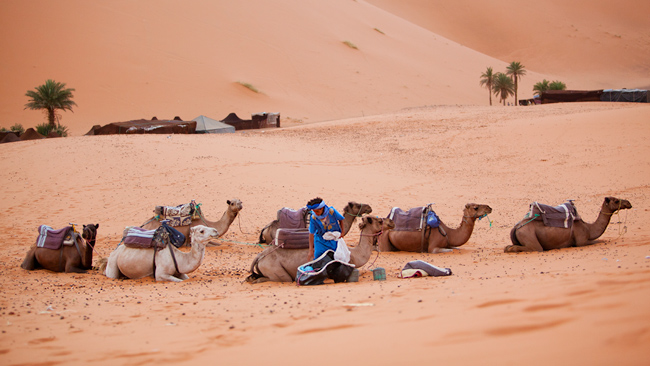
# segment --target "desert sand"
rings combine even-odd
[[[62,114],[72,137],[0,144],[4,242],[0,246],[0,363],[5,365],[152,364],[332,364],[392,365],[400,363],[515,365],[647,365],[650,361],[650,231],[648,227],[650,196],[650,108],[647,104],[579,103],[519,107],[487,106],[487,91],[478,87],[478,76],[489,64],[503,69],[510,60],[469,48],[461,25],[442,36],[411,16],[416,2],[342,1],[288,1],[266,2],[107,2],[1,2],[0,7],[3,53],[0,107],[4,127],[19,121],[44,121],[40,112],[23,111],[23,93],[50,76],[76,88],[77,110]],[[298,288],[295,283],[245,284],[251,262],[263,248],[255,244],[260,231],[282,206],[299,208],[316,195],[340,209],[350,200],[371,204],[375,215],[385,217],[393,206],[408,208],[433,203],[442,221],[454,228],[460,224],[465,203],[490,204],[494,212],[477,223],[469,242],[451,253],[374,253],[357,282]],[[94,269],[82,275],[22,270],[19,265],[36,238],[38,225],[100,224],[94,261],[107,256],[119,244],[123,227],[145,223],[156,205],[200,202],[207,219],[218,220],[230,198],[242,199],[244,209],[218,244],[207,249],[203,265],[182,283],[109,279]],[[606,195],[629,200],[634,208],[613,216],[607,231],[591,246],[525,254],[503,254],[512,226],[523,217],[533,200],[555,205],[572,198],[585,221],[594,221]],[[243,116],[263,110],[283,112],[283,128],[214,135],[81,136],[94,124],[137,118],[208,115],[218,119],[233,111]],[[582,82],[588,88],[612,82],[603,68],[579,75],[563,74],[560,59],[550,69],[532,68],[522,82],[521,98],[543,77]],[[417,258],[454,271],[449,277],[399,279],[402,266]],[[45,44],[36,33],[53,13],[58,24],[85,31],[64,33],[68,40],[38,51]],[[647,62],[630,57],[619,74],[647,86]],[[373,281],[371,269],[385,267],[387,281]],[[645,55],[648,44],[623,48],[631,55]],[[241,27],[237,22],[264,24],[271,18],[275,27]],[[542,14],[564,5],[570,15],[578,5],[553,3]],[[256,95],[236,82],[250,82],[264,91]],[[345,238],[352,247],[359,241],[357,226]],[[567,29],[547,33],[561,43]],[[16,26],[27,19],[33,20],[30,32]],[[358,51],[342,45],[352,34]],[[562,24],[582,24],[585,19],[563,18]],[[565,59],[567,69],[580,60],[575,54]],[[592,7],[610,21],[603,3]],[[52,59],[35,57],[41,52],[52,52]],[[523,17],[529,10],[507,7]],[[471,14],[458,5],[455,14]]]

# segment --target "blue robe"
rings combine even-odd
[[[332,207],[326,207],[325,208],[324,218],[320,219],[312,212],[309,227],[309,232],[314,235],[314,259],[320,257],[325,251],[330,250],[336,251],[337,247],[337,240],[326,240],[322,238],[326,231],[337,231],[342,233],[342,229],[339,224],[339,220],[344,220],[344,216],[340,214],[337,210]]]

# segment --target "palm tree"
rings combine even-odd
[[[25,95],[30,98],[29,102],[25,105],[25,109],[30,109],[34,110],[43,109],[47,113],[48,123],[52,128],[57,128],[57,110],[68,110],[72,111],[72,107],[77,105],[72,99],[73,97],[72,92],[76,90],[71,88],[67,89],[65,88],[66,84],[57,82],[49,79],[44,84],[37,87],[33,90],[27,91]]]
[[[533,94],[541,96],[542,93],[550,89],[548,80],[544,79],[544,80],[535,84],[533,88]]]
[[[495,79],[493,83],[492,90],[495,95],[499,96],[502,101],[505,107],[505,101],[507,97],[514,94],[514,84],[512,80],[508,75],[501,73],[495,73]]]
[[[512,77],[514,83],[514,87],[515,105],[517,105],[518,80],[527,73],[523,65],[519,62],[514,62],[507,66],[506,70],[506,74]]]
[[[560,81],[554,81],[549,84],[549,90],[566,90],[566,84]]]
[[[483,86],[488,89],[489,95],[489,102],[491,107],[492,105],[492,88],[494,80],[494,75],[492,67],[487,67],[486,71],[485,72],[481,74],[480,85]]]

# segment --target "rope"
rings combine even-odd
[[[226,239],[218,238],[216,240],[228,242],[238,244],[253,246],[258,246],[261,248],[263,248],[272,246],[273,245],[269,245],[257,243],[251,243],[238,241]]]

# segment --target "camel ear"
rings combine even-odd
[[[95,224],[95,227],[96,229],[99,228],[99,223]]]
[[[470,206],[470,204],[469,203],[465,205],[465,208],[469,208]]]
[[[231,203],[231,201],[229,200],[227,200],[227,204],[230,205]]]
[[[610,197],[606,197],[605,199],[605,203],[609,204],[610,202]]]
[[[354,206],[353,202],[351,201],[348,202],[348,207],[353,208]]]

